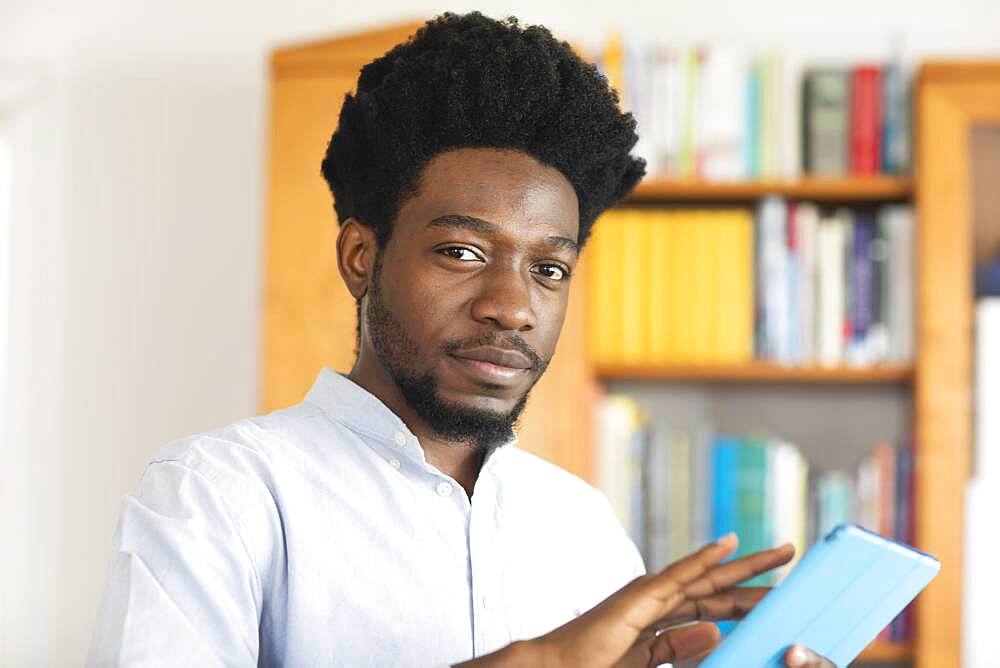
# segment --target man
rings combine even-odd
[[[90,664],[443,666],[469,659],[470,666],[643,666],[701,655],[719,642],[716,627],[705,622],[657,634],[662,629],[691,621],[740,617],[764,592],[733,585],[792,558],[787,546],[719,565],[737,547],[729,536],[654,576],[645,576],[642,561],[602,495],[581,480],[516,448],[513,428],[532,388],[552,357],[565,313],[570,278],[596,216],[626,195],[643,175],[644,162],[628,154],[636,140],[633,117],[621,113],[606,80],[543,29],[447,13],[362,70],[355,95],[347,96],[321,169],[333,192],[341,230],[336,244],[340,274],[358,303],[357,359],[349,375],[323,371],[301,405],[170,444],[148,465],[137,493],[124,501],[104,601],[91,647]],[[808,652],[797,665],[825,665]]]

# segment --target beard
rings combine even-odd
[[[364,315],[368,335],[378,359],[391,376],[407,404],[441,440],[479,448],[488,451],[512,441],[517,421],[526,405],[529,393],[548,365],[548,360],[542,360],[534,350],[517,335],[502,336],[489,334],[465,340],[450,342],[442,346],[442,352],[446,354],[474,345],[498,345],[517,348],[531,360],[533,366],[528,370],[534,377],[531,384],[509,412],[505,413],[474,408],[450,402],[441,397],[438,390],[438,381],[433,370],[419,371],[418,364],[420,357],[419,347],[407,334],[404,327],[385,303],[380,289],[381,255],[379,251],[373,270],[373,278]]]

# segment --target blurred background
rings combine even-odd
[[[1000,588],[986,566],[999,544],[986,509],[997,508],[997,483],[997,427],[974,448],[972,402],[988,388],[996,406],[1000,395],[983,370],[999,358],[974,339],[976,312],[988,312],[1000,342],[996,306],[976,306],[972,275],[998,251],[1000,159],[1000,4],[990,0],[805,3],[788,0],[617,3],[493,2],[445,4],[388,2],[67,2],[3,0],[0,14],[0,666],[57,666],[83,663],[101,592],[120,499],[136,487],[146,461],[168,441],[298,400],[322,363],[346,371],[354,329],[325,254],[304,260],[327,268],[283,283],[294,249],[331,242],[336,226],[318,167],[350,78],[340,70],[318,88],[299,83],[339,58],[350,71],[396,41],[362,36],[399,30],[443,11],[473,10],[546,25],[604,68],[636,115],[656,172],[628,207],[612,213],[587,269],[621,292],[580,289],[559,366],[531,409],[580,416],[550,396],[560,385],[584,378],[591,428],[553,447],[527,419],[525,444],[601,486],[616,500],[649,562],[661,559],[726,519],[697,518],[693,491],[659,480],[688,519],[658,515],[648,493],[651,467],[739,450],[754,433],[769,472],[792,463],[801,492],[791,500],[757,499],[795,512],[798,524],[760,534],[810,536],[833,512],[816,495],[892,496],[893,508],[855,505],[848,515],[915,527],[906,537],[937,554],[946,544],[948,577],[922,622],[883,637],[868,659],[918,665],[1000,666],[1000,654],[987,634]],[[915,268],[898,268],[891,298],[907,304],[894,343],[825,344],[788,314],[798,229],[812,215],[815,227],[852,235],[919,249]],[[750,319],[725,321],[734,338],[695,329],[663,351],[647,300],[612,313],[608,294],[633,294],[648,276],[618,275],[610,261],[654,236],[649,220],[664,215],[721,221],[714,228],[730,254],[689,266],[690,271],[743,267],[728,276],[743,295],[705,292],[699,300]],[[879,162],[853,155],[866,130],[841,126],[849,150],[838,167],[815,153],[833,116],[819,114],[810,139],[802,81],[840,71],[841,109],[878,75],[879,98],[893,76],[903,86],[896,117],[886,104],[877,112]],[[941,138],[934,150],[967,166],[939,175],[912,150],[894,164],[882,133],[890,122],[911,148],[922,130]],[[955,111],[938,129],[921,129],[917,79],[927,62],[978,61],[968,72],[943,65],[926,75],[928,114]],[[595,310],[609,321],[637,324],[611,332],[585,325]],[[818,109],[838,93],[819,77],[813,83]],[[684,101],[661,128],[661,94]],[[306,306],[281,301],[298,285],[310,290]],[[773,231],[780,250],[764,262],[764,229]],[[958,210],[931,194],[970,194]],[[710,101],[742,110],[730,126]],[[774,261],[784,268],[779,289],[765,285]],[[717,350],[684,348],[711,335]],[[701,80],[702,98],[676,91]],[[872,477],[893,480],[892,492],[872,487]],[[655,95],[657,72],[676,79]],[[660,305],[685,321],[684,305]],[[670,525],[672,539],[648,530]],[[641,456],[621,455],[640,442]],[[863,316],[877,324],[878,305]],[[815,164],[803,164],[810,143]]]

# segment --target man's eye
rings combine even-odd
[[[551,280],[558,281],[564,281],[568,276],[568,272],[563,268],[557,265],[549,264],[542,264],[533,268],[536,272]]]
[[[476,261],[480,259],[474,252],[467,248],[459,247],[449,247],[440,250],[441,253],[453,259],[461,261]]]

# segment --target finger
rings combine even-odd
[[[707,596],[723,591],[739,583],[788,563],[794,557],[795,547],[789,543],[774,548],[754,553],[714,567],[698,579],[685,587],[686,597],[693,598]]]
[[[785,663],[790,668],[836,668],[835,664],[825,658],[820,656],[814,652],[800,645],[793,645],[785,654]]]
[[[688,626],[666,630],[657,637],[651,648],[651,656],[649,666],[657,666],[663,663],[694,659],[699,657],[713,650],[718,644],[721,638],[721,634],[715,624],[708,623],[699,623]]]
[[[639,577],[613,598],[605,601],[600,607],[607,605],[609,609],[602,611],[620,619],[638,632],[650,626],[684,602],[684,588],[735,551],[739,543],[735,534],[728,534],[715,542],[707,545],[695,553],[673,564],[657,574]]]
[[[738,539],[735,533],[729,533],[716,541],[705,546],[696,552],[672,564],[656,575],[654,579],[664,578],[681,584],[687,585],[701,577],[727,557],[737,550],[738,544]]]
[[[686,600],[654,624],[655,628],[664,628],[694,621],[742,620],[771,589],[766,587],[734,587],[725,591],[705,597]]]

